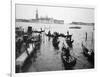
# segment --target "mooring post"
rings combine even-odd
[[[85,34],[85,43],[87,40],[87,31]]]

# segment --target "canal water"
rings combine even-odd
[[[94,66],[89,62],[88,62],[87,58],[83,55],[82,46],[81,47],[82,43],[89,49],[89,50],[94,49],[94,27],[92,26],[81,26],[81,29],[69,29],[70,26],[75,26],[73,25],[66,25],[68,26],[64,25],[65,26],[61,25],[54,25],[50,26],[47,26],[49,27],[44,26],[44,28],[48,33],[48,29],[49,31],[50,29],[52,34],[54,31],[58,31],[57,32],[66,34],[68,30],[71,35],[72,33],[72,39],[74,40],[73,45],[73,50],[72,48],[70,52],[71,54],[71,55],[75,57],[76,59],[77,57],[77,60],[75,66],[74,65],[73,69],[86,69],[91,68]],[[31,64],[31,62],[27,64],[27,68],[24,69],[25,72],[35,72],[46,71],[50,71],[65,70],[64,66],[61,59],[61,51],[62,53],[61,49],[57,50],[55,50],[52,44],[52,37],[49,41],[48,38],[45,34],[42,34],[42,40],[40,49],[38,49],[37,58],[36,56],[35,62],[34,60]],[[17,26],[22,26],[26,31],[27,26],[24,25],[28,25],[29,26],[36,25],[32,28],[39,29],[40,29],[41,25],[43,26],[43,25],[47,25],[45,24],[38,24],[39,26],[36,27],[37,24],[32,24],[30,23],[31,24],[26,23],[22,24],[24,23],[16,23]],[[86,33],[87,31],[87,42],[85,42]],[[59,38],[60,41],[63,38]],[[61,45],[58,46],[61,47]]]
[[[61,54],[59,50],[55,50],[52,44],[52,39],[48,40],[50,39],[48,37],[44,35],[43,37],[44,37],[42,40],[40,49],[38,53],[37,52],[37,57],[35,61],[33,62],[32,63],[27,70],[27,72],[31,72],[36,71],[34,72],[39,71],[53,71],[60,70],[64,70],[63,64],[61,58]]]
[[[55,50],[52,44],[52,38],[49,40],[47,36],[44,35],[43,37],[44,37],[42,40],[40,49],[38,50],[36,55],[38,56],[36,57],[35,62],[33,59],[33,62],[29,64],[27,64],[28,68],[24,70],[26,71],[24,72],[36,72],[47,71],[51,71],[64,70],[65,68],[62,61],[61,56],[61,52],[63,52],[59,49],[60,50]],[[76,59],[77,57],[77,60],[75,66],[74,65],[73,69],[87,69],[93,67],[93,65],[92,64],[88,62],[87,58],[83,55],[81,45],[80,47],[74,46],[72,50],[71,48],[70,54],[71,52],[71,55],[75,57]]]

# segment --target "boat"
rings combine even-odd
[[[71,40],[66,40],[66,42],[68,45],[68,46],[72,48],[73,47],[72,42],[73,44],[74,40],[69,41]]]
[[[59,37],[64,37],[65,39],[66,35],[62,33],[61,33],[60,32]]]
[[[81,27],[77,26],[73,27],[69,27],[69,29],[81,29]]]
[[[58,37],[54,37],[52,43],[53,41],[53,44],[54,48],[58,50],[59,49],[58,44],[59,44]]]
[[[66,38],[66,42],[68,45],[68,46],[72,48],[73,46],[74,39],[73,41],[72,39],[72,35],[67,35]]]
[[[70,55],[70,51],[69,48],[64,48],[63,46],[61,55],[62,61],[66,70],[72,69],[73,67],[74,65],[75,67],[76,62],[76,58]]]
[[[84,56],[86,56],[88,61],[92,63],[94,66],[94,51],[92,49],[90,50],[85,46],[84,46],[82,42],[82,48]]]

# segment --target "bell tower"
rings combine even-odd
[[[36,19],[38,19],[38,9],[36,9]]]

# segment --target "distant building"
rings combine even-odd
[[[36,10],[35,19],[25,20],[27,19],[16,19],[17,23],[18,21],[25,22],[30,22],[35,23],[39,23],[52,24],[64,24],[64,20],[59,20],[52,18],[46,17],[48,16],[44,17],[41,17],[39,18],[38,10]]]
[[[69,24],[78,25],[83,25],[94,26],[95,24],[94,23],[90,23],[80,22],[73,22]]]

